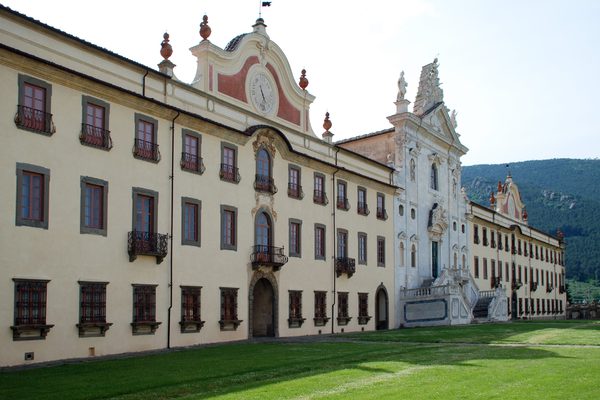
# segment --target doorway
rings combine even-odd
[[[267,278],[260,278],[255,284],[253,289],[252,304],[252,320],[251,337],[271,337],[275,336],[274,303],[275,299],[273,287]]]

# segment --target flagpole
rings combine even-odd
[[[263,17],[262,16],[262,0],[257,1],[259,2],[259,18]]]

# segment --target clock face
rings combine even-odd
[[[253,75],[251,78],[249,86],[249,93],[253,104],[258,111],[263,114],[269,114],[274,110],[276,99],[272,84],[268,77],[264,73],[260,72]]]

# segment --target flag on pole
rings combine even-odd
[[[270,7],[272,2],[270,1],[263,1],[262,3],[262,7]]]

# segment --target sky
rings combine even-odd
[[[304,67],[310,83],[307,90],[317,98],[311,107],[311,121],[314,132],[320,137],[325,111],[330,112],[333,125],[334,141],[391,127],[386,118],[394,113],[398,77],[403,70],[408,84],[406,98],[414,103],[421,68],[437,57],[446,107],[456,110],[460,141],[470,149],[462,159],[463,165],[506,163],[535,159],[600,157],[600,126],[596,97],[600,91],[600,0],[505,0],[501,2],[476,0],[338,0],[271,0],[271,7],[262,7],[262,13],[270,38],[283,50],[297,79]],[[174,52],[170,59],[176,64],[175,73],[180,80],[191,83],[197,64],[188,49],[201,41],[198,31],[202,15],[207,14],[212,33],[208,40],[222,48],[239,33],[250,32],[261,8],[257,0],[172,0],[168,2],[105,0],[91,8],[90,3],[61,0],[1,0],[2,4],[64,31],[155,69],[162,58],[159,53],[163,32],[169,32]]]

